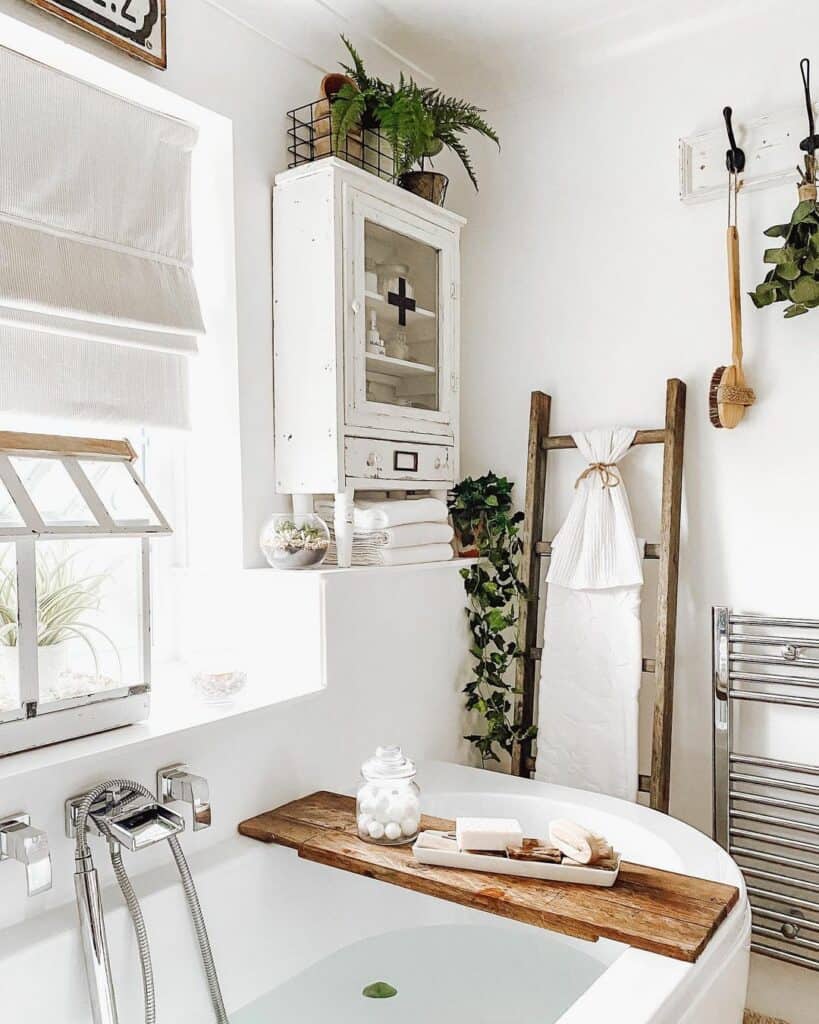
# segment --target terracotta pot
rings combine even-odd
[[[355,126],[348,131],[345,140],[340,141],[336,149],[331,116],[331,100],[343,86],[348,84],[355,87],[354,81],[348,76],[341,73],[328,73],[322,80],[320,88],[320,99],[313,104],[312,136],[313,140],[312,158],[316,159],[324,156],[333,155],[359,166],[363,163],[363,151],[362,130],[360,126]]]
[[[313,116],[313,128],[315,137],[323,137],[331,134],[331,126],[330,107],[332,99],[343,86],[348,84],[355,87],[355,83],[349,76],[339,73],[328,73],[322,80],[320,87],[320,99],[314,103]],[[361,138],[361,128],[353,128],[349,134]]]
[[[322,80],[320,87],[320,96],[330,99],[346,84],[355,86],[354,81],[347,75],[340,72],[332,72],[325,75]]]
[[[400,175],[398,179],[399,186],[439,206],[443,206],[448,184],[448,177],[442,173],[430,171],[412,171]]]
[[[469,542],[465,542],[460,532],[456,526],[455,533],[454,544],[457,557],[466,558],[476,558],[480,556],[479,541],[484,527],[479,523],[475,523],[470,533],[471,539]]]

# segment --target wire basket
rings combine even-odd
[[[331,117],[330,100],[322,98],[288,111],[289,126],[287,132],[289,141],[288,152],[291,156],[290,169],[329,156],[335,156],[388,181],[394,181],[395,171],[392,151],[386,139],[378,130],[355,127],[342,139],[336,140]]]

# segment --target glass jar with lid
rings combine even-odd
[[[357,824],[359,837],[368,842],[391,846],[412,843],[417,836],[420,826],[420,789],[415,781],[416,767],[413,761],[406,757],[399,746],[378,747],[373,757],[364,762],[361,768],[362,781],[357,793]]]
[[[378,264],[378,271],[379,291],[386,302],[390,293],[402,294],[409,299],[414,298],[414,287],[409,277],[410,269],[408,264],[393,262]],[[403,278],[404,284],[402,292],[400,282]]]

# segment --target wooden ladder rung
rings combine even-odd
[[[644,559],[657,560],[660,558],[661,545],[657,543],[645,544]],[[552,553],[552,541],[538,541],[535,546],[536,554],[545,557],[551,557]]]
[[[664,444],[666,440],[666,431],[663,427],[658,429],[638,430],[631,445],[656,444]],[[571,435],[553,435],[543,438],[541,443],[544,450],[572,449],[578,447]]]
[[[643,658],[641,665],[641,672],[649,674],[656,672],[656,663],[654,659],[649,659]],[[538,661],[541,660],[543,648],[541,647],[532,647],[529,652],[528,657],[534,661]]]

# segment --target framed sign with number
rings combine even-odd
[[[141,60],[163,69],[167,66],[166,45],[166,0],[27,0],[33,5],[109,42],[120,49]]]

